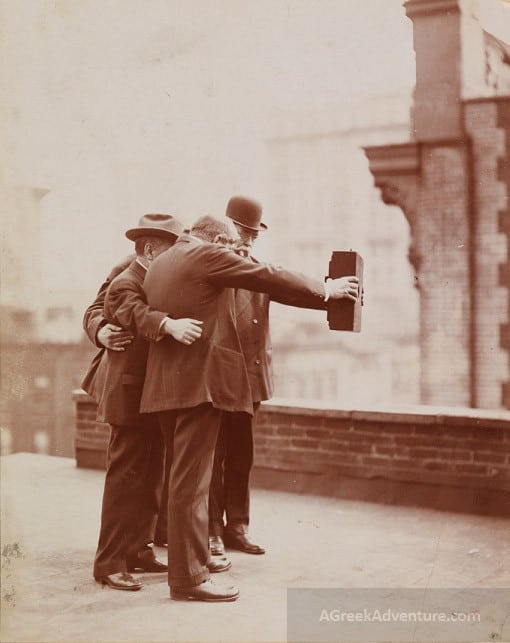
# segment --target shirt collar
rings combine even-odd
[[[138,256],[135,260],[135,262],[139,265],[146,271],[147,271],[147,267],[138,259]]]

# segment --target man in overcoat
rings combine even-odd
[[[163,477],[164,448],[157,420],[154,416],[139,413],[139,405],[145,372],[148,346],[147,340],[155,341],[164,335],[173,335],[188,344],[199,332],[199,324],[190,320],[172,320],[164,313],[148,308],[142,286],[148,264],[157,256],[172,245],[184,227],[171,215],[143,215],[138,226],[127,231],[126,236],[135,242],[136,257],[127,268],[112,280],[105,294],[104,319],[127,333],[125,341],[132,340],[123,351],[108,350],[102,352],[99,361],[93,362],[83,384],[98,403],[98,421],[109,423],[111,428],[103,500],[99,541],[94,564],[94,576],[97,581],[116,589],[137,590],[143,585],[128,573],[132,571],[159,572],[167,570],[167,566],[157,560],[147,543],[151,541],[160,503]]]
[[[152,263],[144,284],[148,304],[156,309],[171,312],[176,317],[189,317],[203,321],[202,336],[189,347],[165,339],[150,346],[140,412],[158,412],[167,447],[172,449],[173,455],[169,484],[168,541],[170,596],[177,600],[226,601],[236,600],[240,591],[234,586],[218,586],[211,582],[207,563],[210,557],[208,538],[208,498],[215,446],[222,410],[253,414],[253,403],[248,376],[235,323],[234,287],[269,293],[273,300],[296,306],[322,309],[328,298],[347,297],[356,300],[358,295],[357,277],[345,277],[325,282],[270,265],[253,263],[220,243],[236,239],[237,233],[230,219],[220,220],[207,216],[195,222],[189,235],[183,234],[170,250],[162,254]]]
[[[272,397],[273,387],[272,350],[269,326],[269,313],[270,295],[237,288],[235,295],[235,315],[237,331],[248,374],[253,405],[253,415],[243,412],[223,412],[216,446],[209,498],[209,538],[211,554],[224,555],[224,542],[230,548],[253,554],[264,554],[265,550],[249,538],[248,529],[250,518],[250,491],[249,484],[254,454],[253,429],[260,402]],[[259,233],[268,228],[262,221],[262,208],[258,202],[241,196],[233,196],[226,206],[226,216],[233,221],[239,235],[242,245],[237,251],[256,262],[251,252]]]
[[[83,318],[83,328],[89,339],[98,349],[81,384],[82,388],[98,403],[104,388],[104,362],[102,358],[106,348],[111,351],[124,351],[130,346],[134,338],[133,333],[107,321],[104,315],[104,304],[107,291],[113,279],[125,270],[136,259],[136,254],[132,254],[113,267],[108,276],[101,285],[94,300],[85,311]],[[167,485],[170,462],[166,458],[165,463],[165,480],[161,497],[160,509],[153,537],[154,544],[166,545],[167,533]],[[153,484],[148,480],[148,487],[152,488]],[[141,296],[145,302],[145,293],[141,293]],[[174,338],[180,341],[179,337],[174,333]],[[148,534],[152,538],[151,529]],[[96,373],[101,366],[101,372]]]

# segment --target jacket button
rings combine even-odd
[[[256,365],[260,365],[261,363],[262,362],[258,359],[256,359],[255,362]]]
[[[252,322],[254,324],[258,324],[258,320],[257,319],[253,319]]]

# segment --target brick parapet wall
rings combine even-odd
[[[75,404],[76,416],[75,427],[75,455],[78,467],[84,468],[101,469],[106,469],[106,453],[109,436],[109,425],[97,422],[96,419],[97,405],[89,395],[82,391],[76,391],[72,393]]]
[[[255,435],[255,462],[252,478],[254,485],[268,488],[394,503],[412,504],[479,513],[510,514],[510,412],[449,408],[419,407],[375,411],[334,409],[321,404],[297,407],[294,402],[281,401],[263,404],[259,413]],[[86,394],[76,391],[76,454],[78,467],[104,468],[108,426],[95,423],[95,404]]]
[[[332,471],[364,478],[382,477],[434,484],[445,483],[469,487],[510,489],[510,413],[505,420],[499,413],[477,417],[461,411],[445,414],[444,410],[431,408],[426,411],[350,411],[295,407],[266,404],[258,417],[256,436],[256,466],[268,466],[289,469],[298,467],[323,474]]]

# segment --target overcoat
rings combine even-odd
[[[234,289],[239,288],[267,293],[272,299],[281,303],[307,308],[324,309],[324,282],[301,274],[241,257],[225,246],[201,241],[190,235],[182,235],[171,249],[163,253],[152,262],[144,283],[148,303],[152,308],[166,312],[175,318],[188,317],[204,321],[202,336],[189,347],[164,338],[156,344],[150,344],[145,382],[141,404],[141,412],[152,412],[193,407],[208,402],[218,409],[229,411],[242,411],[253,415],[253,405],[248,374],[236,326]]]
[[[269,326],[269,312],[270,296],[266,293],[260,293],[241,289],[235,291],[235,310],[236,326],[243,355],[245,360],[253,402],[259,402],[270,399],[273,393],[273,383],[274,379],[272,359],[272,347]]]
[[[104,351],[90,387],[97,392],[98,411],[97,421],[123,426],[144,426],[139,417],[139,406],[145,376],[149,339],[155,341],[158,337],[160,326],[166,316],[163,312],[147,309],[143,285],[146,269],[135,260],[130,266],[114,279],[107,290],[104,305],[104,316],[107,321],[115,324],[132,333],[135,340],[123,351]]]

